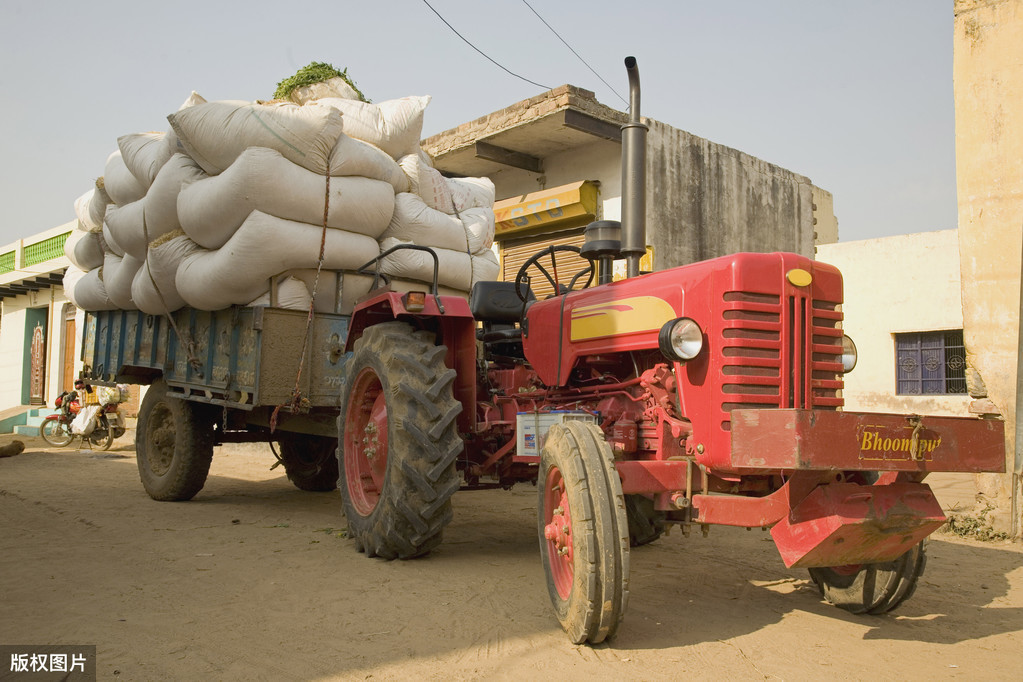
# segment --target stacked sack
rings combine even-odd
[[[439,282],[445,293],[467,296],[475,281],[495,279],[500,268],[491,248],[494,236],[494,186],[487,178],[445,179],[419,147],[424,112],[430,97],[407,97],[374,105],[361,101],[340,78],[295,90],[289,102],[206,101],[194,93],[169,120],[168,132],[127,135],[118,139],[118,149],[107,160],[104,176],[75,203],[78,225],[64,245],[72,266],[63,278],[66,294],[77,306],[89,310],[126,309],[160,315],[187,306],[205,310],[268,303],[271,278],[277,276],[279,305],[307,309],[315,291],[316,310],[350,312],[354,300],[368,291],[374,279],[352,271],[398,244],[432,246],[440,261]],[[402,286],[433,280],[433,258],[421,251],[402,249],[383,258],[379,269]],[[322,245],[322,273],[316,275]]]

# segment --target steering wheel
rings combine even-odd
[[[582,276],[587,276],[586,283],[580,288],[587,288],[593,279],[594,270],[592,261],[572,276],[567,286],[559,284],[557,265],[555,254],[560,252],[571,253],[581,255],[581,249],[576,246],[563,244],[561,245],[552,245],[538,252],[525,261],[516,273],[515,280],[515,293],[521,301],[526,302],[529,294],[528,284],[524,285],[529,279],[527,272],[530,267],[534,267],[541,272],[553,288],[556,296],[572,291]],[[554,274],[549,273],[540,260],[549,255],[551,260],[550,264]]]

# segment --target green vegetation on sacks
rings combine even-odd
[[[324,81],[337,77],[342,78],[358,95],[360,100],[364,102],[370,102],[347,74],[347,69],[340,71],[330,64],[319,62],[314,62],[302,68],[294,75],[279,82],[273,98],[279,100],[285,100],[290,98],[291,94],[296,88]]]

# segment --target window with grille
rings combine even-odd
[[[962,330],[895,334],[897,395],[928,395],[967,394],[965,374],[966,362]]]

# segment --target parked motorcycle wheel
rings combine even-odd
[[[108,450],[111,446],[114,439],[114,434],[107,421],[104,417],[91,434],[87,437],[93,449],[104,451]]]
[[[39,428],[40,435],[47,443],[56,447],[64,447],[71,443],[73,436],[70,431],[68,424],[60,419],[60,415],[50,415],[44,419]]]

